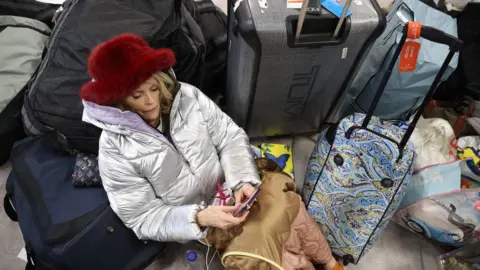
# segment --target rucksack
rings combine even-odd
[[[4,201],[4,207],[7,214],[13,221],[18,221],[23,237],[28,260],[27,269],[71,270],[100,269],[142,269],[151,263],[162,250],[164,243],[153,241],[143,241],[138,239],[132,230],[128,229],[111,209],[106,193],[103,188],[75,188],[72,183],[72,173],[74,169],[76,159],[74,155],[61,149],[50,134],[34,138],[30,137],[17,142],[13,149],[12,161],[12,170],[7,180]]]
[[[98,142],[100,130],[92,125],[82,122],[83,107],[78,93],[82,85],[91,79],[87,72],[87,59],[90,52],[96,45],[117,35],[128,32],[140,35],[154,48],[169,47],[176,53],[177,63],[174,67],[177,78],[182,81],[201,86],[203,79],[205,46],[202,33],[192,14],[193,4],[179,0],[140,0],[132,1],[112,0],[106,1],[84,0],[67,0],[62,7],[63,11],[57,13],[55,17],[55,26],[47,46],[46,55],[29,87],[22,112],[22,116],[27,135],[35,136],[53,131],[57,133],[57,138],[65,147],[93,153],[98,152]]]
[[[9,159],[11,149],[15,141],[25,137],[21,121],[21,110],[23,103],[23,97],[26,90],[27,84],[35,72],[41,61],[43,52],[48,40],[51,31],[49,27],[40,21],[22,17],[10,16],[0,16],[0,53],[0,63],[9,63],[2,66],[0,72],[0,166]]]

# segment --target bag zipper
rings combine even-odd
[[[76,243],[79,238],[83,237],[86,233],[90,231],[91,228],[95,226],[97,221],[101,219],[111,208],[109,204],[101,213],[100,215],[99,215],[94,219],[82,230],[74,237],[65,244],[60,250],[59,254],[64,254],[64,251],[67,250]]]

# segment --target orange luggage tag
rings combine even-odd
[[[421,23],[415,22],[408,22],[408,32],[407,36],[410,40],[405,41],[400,55],[399,66],[399,72],[411,72],[415,70],[420,48],[420,43],[413,41],[420,37],[421,27]]]

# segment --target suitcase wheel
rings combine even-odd
[[[354,262],[353,256],[351,255],[347,255],[349,254],[342,256],[343,265],[346,266],[349,264]]]

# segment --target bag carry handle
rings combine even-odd
[[[12,205],[11,200],[11,194],[7,193],[4,197],[4,208],[5,212],[10,219],[15,222],[18,222],[18,219],[17,214],[15,210]]]
[[[397,143],[400,152],[403,152],[403,150],[413,132],[418,121],[423,111],[432,97],[442,77],[455,53],[459,51],[463,43],[461,40],[440,30],[430,27],[421,25],[417,22],[409,22],[404,25],[403,32],[400,42],[394,53],[392,60],[389,64],[387,69],[383,76],[378,89],[374,97],[361,127],[366,130],[380,99],[384,91],[393,69],[401,52],[407,38],[417,39],[421,37],[429,40],[433,42],[444,44],[449,46],[449,52],[426,95],[418,110],[399,144]],[[350,134],[347,134],[348,139]]]
[[[295,41],[299,41],[306,15],[308,9],[307,8],[309,4],[309,0],[303,0],[299,16],[298,21],[295,37]],[[352,0],[347,0],[335,29],[332,35],[332,39],[336,39],[340,33],[341,27],[342,26],[347,14],[347,12],[352,2]]]
[[[328,12],[322,12],[322,8],[318,1],[319,0],[303,0],[301,8],[298,16],[295,15],[287,16],[287,42],[289,47],[293,48],[302,47],[315,48],[325,46],[332,46],[344,43],[350,31],[351,21],[346,17],[353,0],[346,0],[340,16],[338,17],[332,13]],[[372,1],[375,8],[376,0]]]

